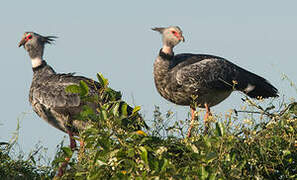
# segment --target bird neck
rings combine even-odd
[[[42,58],[40,57],[34,57],[36,58],[31,58],[32,68],[35,68],[41,65],[42,63]]]
[[[31,60],[32,65],[32,69],[33,68],[37,67],[42,64],[43,55],[44,49],[44,44],[40,43],[36,43],[34,44],[27,44],[25,45],[25,49],[26,49]]]
[[[39,66],[35,67],[32,68],[33,72],[34,76],[33,74],[33,79],[38,80],[36,79],[41,79],[46,76],[53,75],[51,74],[56,74],[56,73],[52,67],[46,63],[47,62],[43,60]]]
[[[157,76],[161,77],[165,77],[170,69],[170,64],[171,64],[174,57],[174,54],[168,54],[163,51],[163,49],[160,49],[159,54],[157,58],[154,63],[154,71],[155,77]]]
[[[171,47],[167,45],[163,45],[162,50],[163,53],[171,55],[173,54],[173,47]]]

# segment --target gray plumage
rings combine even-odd
[[[180,105],[189,105],[194,109],[194,102],[200,107],[205,107],[205,103],[210,107],[216,105],[225,99],[235,90],[243,92],[252,98],[263,97],[261,98],[278,97],[278,92],[276,88],[270,84],[267,80],[236,65],[221,57],[203,54],[179,54],[177,55],[164,53],[161,48],[159,55],[154,63],[154,78],[156,87],[161,96],[174,103]],[[158,28],[152,29],[160,32],[163,36],[163,44],[172,49],[176,45],[182,40],[184,40],[180,28],[173,26],[166,28]],[[175,37],[176,32],[180,35]]]
[[[69,133],[71,139],[72,133],[77,134],[78,130],[82,129],[86,126],[85,122],[76,119],[76,117],[82,109],[84,105],[87,105],[95,110],[97,105],[97,104],[88,102],[87,104],[81,100],[79,94],[66,93],[65,88],[70,85],[79,85],[80,81],[85,81],[89,88],[89,95],[92,96],[98,93],[98,89],[100,89],[100,84],[97,82],[81,76],[76,76],[70,73],[68,74],[59,74],[55,72],[51,66],[49,66],[43,59],[44,45],[52,43],[56,37],[54,36],[49,36],[45,37],[33,32],[26,32],[19,43],[19,47],[24,46],[30,57],[32,62],[33,72],[33,77],[29,95],[29,100],[35,112],[43,119],[56,128],[64,132]],[[132,112],[133,108],[128,105],[127,110],[129,116]]]
[[[90,82],[86,84],[92,84],[93,81],[99,90],[100,89],[100,85],[92,80],[84,77],[79,76],[75,76],[71,74],[57,74],[44,60],[42,66],[37,69],[34,69],[33,80],[30,88],[29,99],[34,111],[41,117],[50,124],[56,128],[65,132],[69,129],[72,131],[77,133],[79,129],[83,129],[86,125],[83,121],[76,120],[75,117],[82,111],[82,106],[86,103],[81,101],[79,94],[67,93],[65,92],[65,88],[70,85],[78,85],[81,80],[88,82]],[[93,95],[97,93],[96,88],[95,90],[94,86],[89,86],[89,95]],[[88,104],[88,105],[92,107],[92,104]],[[94,110],[95,108],[94,104],[93,106]]]

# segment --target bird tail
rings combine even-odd
[[[276,88],[269,82],[265,79],[253,73],[247,71],[245,74],[246,76],[245,75],[246,80],[245,87],[241,87],[240,90],[252,98],[256,98],[263,97],[261,98],[278,97],[278,95],[279,97],[277,88]]]

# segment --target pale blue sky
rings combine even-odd
[[[296,92],[288,86],[287,81],[281,81],[281,73],[287,74],[293,81],[297,82],[296,62],[297,58],[296,48],[297,40],[297,1],[258,1],[254,0],[246,1],[204,1],[200,0],[190,1],[76,1],[28,1],[2,1],[0,8],[1,37],[0,69],[1,84],[0,103],[1,110],[0,127],[0,141],[8,141],[16,127],[17,120],[24,112],[28,114],[21,118],[20,145],[25,151],[29,151],[39,140],[52,153],[65,134],[47,124],[34,113],[28,102],[28,93],[32,76],[31,63],[27,54],[23,48],[16,47],[24,31],[34,31],[43,35],[55,35],[60,37],[54,45],[48,45],[45,50],[45,59],[58,72],[75,72],[80,75],[95,78],[96,73],[100,72],[109,79],[111,87],[122,91],[125,100],[131,104],[140,105],[145,116],[151,118],[154,105],[159,105],[163,111],[170,109],[177,114],[178,119],[184,119],[189,108],[174,105],[161,98],[155,89],[153,81],[152,70],[153,62],[161,46],[161,39],[159,34],[150,30],[151,27],[160,26],[178,25],[182,28],[186,41],[176,47],[175,52],[207,53],[224,57],[241,66],[266,78],[288,97],[296,97]],[[213,112],[225,112],[242,104],[240,100],[242,96],[238,93],[233,93],[230,98],[213,108]]]

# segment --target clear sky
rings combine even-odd
[[[290,0],[286,1],[257,0],[243,1],[234,0],[226,1],[204,1],[200,0],[188,1],[89,1],[27,1],[2,1],[0,8],[1,37],[0,50],[0,73],[1,81],[0,106],[1,110],[0,127],[0,141],[8,141],[15,129],[19,117],[21,126],[19,143],[26,152],[33,148],[39,141],[53,153],[57,145],[63,138],[65,134],[47,124],[34,113],[28,101],[28,95],[32,77],[31,62],[25,50],[16,46],[25,31],[34,31],[43,35],[52,35],[59,36],[55,45],[48,45],[45,50],[45,59],[58,72],[75,72],[79,75],[95,78],[97,72],[101,72],[110,82],[110,86],[117,90],[122,91],[124,99],[131,104],[140,105],[146,117],[150,118],[155,105],[160,105],[162,112],[170,109],[177,114],[177,119],[184,119],[188,112],[188,108],[175,105],[164,100],[157,92],[154,86],[152,72],[153,62],[161,46],[161,38],[159,34],[150,30],[152,27],[161,26],[177,25],[182,28],[186,42],[179,45],[175,48],[175,53],[189,52],[194,53],[206,53],[224,57],[238,65],[266,78],[279,89],[281,94],[285,94],[287,98],[296,96],[296,92],[288,86],[289,82],[281,80],[281,74],[284,73],[297,83],[297,55],[296,51],[297,39],[297,1]],[[230,98],[213,108],[213,112],[225,112],[242,104],[240,93],[233,93]]]

